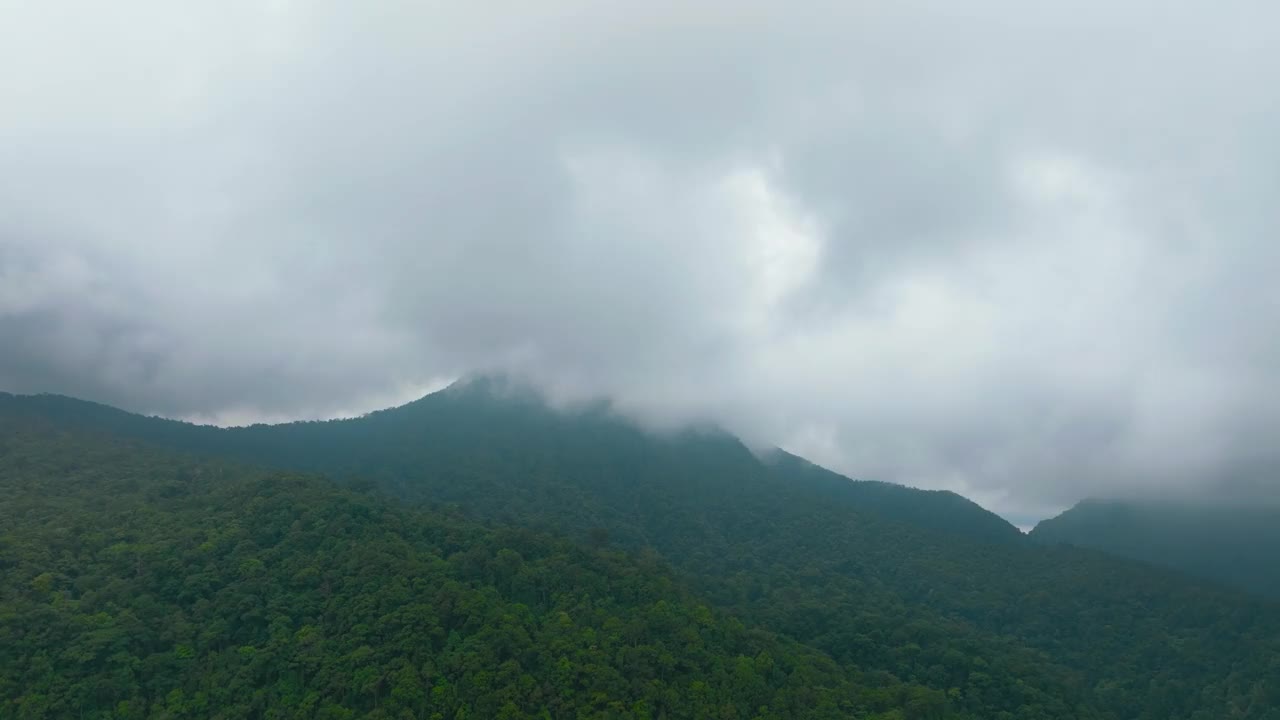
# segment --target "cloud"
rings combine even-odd
[[[1268,3],[1085,2],[1061,8],[982,0],[958,8],[947,3],[590,3],[565,0],[499,9],[425,3],[227,2],[191,7],[137,0],[100,7],[56,0],[7,8],[0,79],[0,386],[13,391],[58,391],[161,414],[220,420],[327,416],[384,406],[454,376],[485,369],[524,373],[566,399],[605,394],[646,422],[719,421],[757,443],[778,443],[850,474],[955,489],[1013,516],[1041,515],[1084,496],[1211,489],[1259,495],[1276,492],[1280,292],[1275,284],[1280,95],[1267,80],[1280,58],[1267,32],[1280,17]]]

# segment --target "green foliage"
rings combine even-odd
[[[17,431],[0,423],[0,525],[6,530],[0,560],[6,581],[0,595],[0,717],[31,718],[347,718],[596,718],[837,718],[884,707],[914,708],[923,689],[892,681],[869,692],[870,681],[793,642],[748,626],[682,591],[658,558],[585,547],[526,529],[489,529],[458,518],[408,509],[316,478],[207,463],[73,437]]]

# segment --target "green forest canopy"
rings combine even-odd
[[[957,496],[847,481],[796,459],[763,463],[731,437],[712,432],[652,437],[599,410],[560,415],[527,400],[473,391],[431,395],[419,403],[355,420],[220,430],[134,416],[68,399],[10,399],[0,402],[16,431],[39,449],[66,427],[100,436],[115,449],[123,436],[210,457],[222,479],[210,486],[207,474],[195,478],[224,504],[222,526],[251,509],[262,488],[240,478],[220,457],[329,474],[407,499],[428,509],[414,510],[363,492],[351,495],[380,509],[362,517],[372,537],[384,537],[391,517],[397,534],[417,525],[487,526],[474,532],[544,538],[582,562],[611,561],[660,570],[674,592],[667,605],[702,604],[727,622],[773,638],[775,660],[789,653],[826,670],[791,688],[821,694],[794,696],[779,684],[762,706],[754,696],[728,717],[752,717],[763,707],[786,716],[822,712],[968,718],[1280,718],[1280,613],[1275,605],[1219,590],[1156,569],[1072,548],[1042,547],[999,529],[1004,522]],[[163,491],[152,489],[119,500],[133,514],[166,509]],[[708,687],[726,691],[709,665],[694,663],[663,638],[664,647]],[[689,706],[645,700],[642,717],[679,717]],[[351,493],[310,477],[296,492],[308,498]],[[102,487],[82,489],[84,512],[95,514]],[[73,437],[46,454],[71,457],[86,441]],[[198,514],[219,506],[203,501],[164,511]],[[760,654],[726,647],[715,651],[721,662]],[[22,513],[56,511],[37,492]],[[132,450],[141,469],[170,456]],[[514,712],[535,716],[545,709],[534,701],[516,701]],[[340,696],[324,701],[356,711],[370,711]],[[388,567],[382,582],[396,586],[405,573]],[[40,482],[57,484],[66,471],[54,468]],[[574,710],[605,718],[620,709]],[[620,622],[639,611],[619,604]],[[509,546],[527,562],[537,553]],[[186,487],[175,480],[160,473],[164,486]],[[192,558],[174,558],[180,575]],[[592,599],[619,602],[611,590]],[[618,694],[624,704],[646,696]],[[418,671],[422,688],[435,682]],[[617,668],[617,654],[601,662]]]

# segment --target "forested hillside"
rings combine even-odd
[[[208,463],[0,422],[0,571],[0,718],[531,718],[535,717],[682,718],[838,718],[901,709],[913,718],[943,702],[928,690],[841,667],[821,654],[747,625],[685,593],[656,557],[581,546],[520,528],[488,528],[443,514],[415,511],[311,477]]]
[[[604,407],[557,414],[530,397],[465,386],[356,420],[219,430],[145,418],[62,398],[4,398],[0,406],[21,427],[73,427],[102,436],[124,436],[199,454],[324,473],[434,508],[429,515],[567,535],[580,545],[606,545],[639,557],[660,557],[700,601],[753,627],[788,636],[825,657],[861,693],[869,685],[889,689],[887,698],[854,700],[879,713],[899,704],[905,717],[1040,719],[1072,718],[1153,719],[1280,718],[1280,607],[1188,581],[1182,576],[1085,550],[1035,545],[962,497],[849,481],[793,458],[763,463],[735,439],[720,432],[689,432],[653,437],[611,416]]]
[[[1062,543],[1091,548],[1172,568],[1254,592],[1280,598],[1280,503],[1280,497],[1270,504],[1226,503],[1211,497],[1198,502],[1085,501],[1059,516],[1040,522],[1030,535],[1033,540],[1049,544]]]

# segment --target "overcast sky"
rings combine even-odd
[[[851,475],[957,490],[1016,520],[1048,514],[1083,497],[1206,489],[1280,495],[1280,42],[1280,6],[1273,2],[967,0],[963,2],[352,2],[0,0],[0,390],[59,392],[169,416],[228,422],[337,416],[402,402],[463,374],[498,369],[529,376],[559,397],[611,396],[628,412],[651,422],[718,421],[756,443],[776,443]]]

